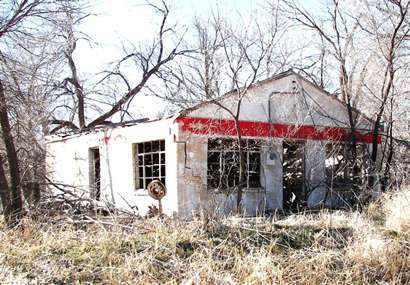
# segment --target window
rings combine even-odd
[[[356,149],[356,160],[353,160],[352,151],[352,145],[347,143],[330,143],[326,145],[326,161],[325,159],[327,185],[331,188],[340,190],[347,189],[361,185],[361,180],[367,175],[366,173],[367,169],[366,164],[368,161],[366,150],[366,146],[362,144],[357,144]]]
[[[156,141],[152,141],[140,143],[134,145],[135,161],[135,165],[136,189],[146,189],[149,183],[154,180],[159,180],[165,185],[166,170],[165,169],[165,140],[158,140]]]
[[[207,183],[209,189],[217,189],[222,190],[227,189],[231,189],[238,186],[239,182],[239,171],[240,167],[239,158],[239,154],[237,140],[233,139],[219,138],[208,140],[208,164]],[[260,171],[261,157],[260,142],[255,140],[247,139],[242,141],[242,144],[245,156],[246,174],[246,185],[243,187],[250,188],[260,188]]]

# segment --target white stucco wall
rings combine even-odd
[[[295,75],[290,75],[283,78],[249,89],[243,101],[240,114],[240,120],[258,122],[264,122],[268,121],[269,115],[269,102],[270,100],[271,118],[271,122],[278,123],[321,126],[349,128],[349,120],[347,110],[343,104],[330,95]],[[216,105],[211,103],[189,112],[189,117],[228,119],[232,119],[231,115],[226,111]],[[229,108],[235,112],[235,108],[237,100],[235,94],[222,99],[221,104]],[[371,125],[363,116],[359,116],[357,127],[365,129]]]
[[[185,133],[180,133],[179,140],[185,142],[184,146],[179,146],[178,153],[179,158],[178,163],[178,191],[180,199],[179,204],[179,211],[185,216],[189,216],[194,213],[207,212],[225,214],[229,214],[235,211],[237,195],[233,194],[228,196],[224,194],[216,194],[207,188],[207,144],[208,136]],[[272,211],[283,208],[283,177],[282,173],[283,149],[282,144],[284,139],[278,138],[269,139],[260,137],[258,139],[262,141],[260,177],[261,185],[261,189],[244,189],[242,200],[242,209],[245,215],[255,215],[262,214],[268,211]],[[310,189],[314,187],[322,189],[325,176],[325,150],[320,146],[324,146],[326,142],[307,140],[305,148],[306,180],[306,187]],[[267,163],[268,152],[273,152],[277,155],[277,159],[273,163]],[[186,165],[183,148],[186,145],[187,154]],[[312,205],[318,201],[319,197],[311,202]]]
[[[54,182],[72,186],[85,195],[89,195],[89,148],[99,147],[101,162],[101,196],[102,200],[124,209],[138,208],[138,213],[144,215],[150,206],[158,203],[148,196],[145,189],[136,190],[134,186],[133,144],[141,142],[165,139],[166,145],[166,185],[168,192],[162,202],[164,213],[170,215],[177,213],[182,216],[190,216],[194,213],[213,211],[228,214],[236,207],[236,195],[227,196],[209,192],[207,185],[207,169],[208,135],[199,135],[184,131],[181,124],[173,118],[154,122],[148,122],[126,127],[106,128],[86,134],[65,137],[53,136],[47,137],[47,167],[49,176]],[[283,123],[293,125],[308,125],[338,127],[348,127],[347,113],[340,102],[294,75],[291,75],[251,89],[243,102],[240,121]],[[270,210],[281,209],[283,205],[282,174],[282,148],[283,138],[273,137],[252,137],[263,141],[261,157],[261,189],[244,190],[242,204],[245,214],[253,215]],[[323,183],[325,176],[325,141],[315,140],[306,140],[305,153],[305,185],[308,190],[316,189],[308,201],[309,206],[314,206],[323,196],[325,189]],[[190,111],[185,115],[191,117],[223,119],[233,120],[229,114],[214,104],[206,104],[201,107]],[[267,152],[276,152],[277,160],[273,165],[267,162]],[[221,104],[234,106],[235,101],[234,97],[226,97]],[[368,127],[368,122],[362,117],[361,127]],[[302,86],[303,92],[295,92],[295,86]],[[268,116],[270,100],[271,116]]]
[[[202,212],[216,212],[222,214],[231,214],[236,208],[236,193],[228,196],[221,193],[215,193],[207,187],[207,174],[208,136],[205,135],[201,136],[188,133],[180,132],[178,137],[180,142],[178,146],[178,194],[179,212],[184,216],[189,216],[193,214],[199,214]],[[243,193],[242,202],[242,208],[244,213],[250,215],[262,214],[267,210],[282,209],[282,168],[281,164],[282,146],[282,139],[275,139],[268,142],[266,138],[262,148],[261,159],[261,189],[245,189]],[[267,152],[274,150],[278,155],[278,160],[275,165],[266,165]]]
[[[296,75],[290,75],[250,89],[241,106],[240,121],[265,122],[294,125],[305,125],[319,127],[334,127],[349,128],[349,122],[347,110],[343,104],[330,95]],[[186,161],[180,157],[178,164],[178,193],[180,193],[180,211],[189,214],[193,212],[218,210],[223,213],[228,213],[234,209],[236,204],[236,195],[212,194],[207,189],[207,136],[181,132],[178,137],[181,142],[185,142],[187,153]],[[266,210],[274,210],[283,208],[282,170],[283,138],[252,137],[265,141],[267,145],[262,148],[261,161],[261,191],[250,190],[244,190],[242,204],[245,213],[253,215]],[[323,199],[327,190],[325,184],[325,145],[330,141],[306,139],[304,172],[305,178],[305,190],[311,194],[308,198],[308,205],[312,207],[320,203]],[[209,103],[185,113],[186,116],[196,118],[208,118],[233,120],[229,113],[215,104]],[[234,111],[237,100],[234,94],[223,99],[220,103]],[[278,161],[273,165],[266,165],[266,154],[269,149],[278,154]],[[358,117],[358,128],[369,129],[370,123],[365,117]],[[183,156],[182,146],[180,145],[178,151],[178,156]],[[270,102],[270,118],[269,115],[269,100]]]
[[[138,213],[142,215],[146,213],[150,205],[159,205],[156,201],[148,196],[146,190],[135,190],[134,177],[133,144],[141,142],[165,139],[166,161],[166,185],[168,192],[162,201],[164,213],[171,215],[177,212],[176,173],[175,163],[176,159],[176,145],[174,141],[174,127],[172,119],[150,122],[126,127],[108,128],[90,133],[63,138],[56,136],[47,137],[47,168],[50,179],[56,183],[73,186],[78,192],[89,196],[89,148],[98,147],[100,152],[101,182],[101,200],[127,210],[134,206],[138,207]]]

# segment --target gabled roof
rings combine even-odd
[[[347,108],[347,104],[332,94],[316,84],[290,69],[289,70],[272,76],[268,78],[256,82],[250,85],[247,90],[249,90],[260,87],[283,78],[291,76],[295,76],[299,79],[308,84],[314,88],[320,93],[325,95],[329,98],[337,102],[342,108]],[[217,98],[205,101],[183,110],[177,115],[176,114],[175,119],[182,116],[185,116],[191,112],[205,106],[209,104],[215,104],[215,102],[219,102],[226,98],[227,98],[233,95],[237,92],[237,89],[232,89],[234,90],[229,91],[223,95]],[[356,108],[352,107],[353,112],[361,116],[373,125],[374,121],[362,113]]]
[[[206,100],[191,107],[185,109],[180,112],[176,118],[182,116],[184,116],[191,112],[209,104],[213,104],[216,102],[220,101],[233,95],[237,92],[237,89],[233,89],[219,97],[214,99]],[[256,88],[261,86],[262,85],[272,82],[291,75],[294,74],[293,70],[289,70],[272,76],[266,79],[259,81],[256,82],[252,84],[248,87],[248,90]]]
[[[295,76],[302,80],[306,83],[310,85],[319,91],[325,94],[330,98],[333,100],[334,100],[340,104],[345,108],[347,108],[347,104],[338,98],[334,95],[327,91],[323,88],[319,86],[313,82],[298,74],[292,71]],[[373,124],[374,124],[374,120],[371,119],[356,108],[354,107],[352,107],[353,112],[354,112],[359,115],[360,115],[368,121]]]

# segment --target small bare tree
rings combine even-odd
[[[384,71],[377,76],[379,82],[372,82],[370,89],[372,94],[377,98],[378,104],[374,117],[372,152],[371,157],[375,173],[382,173],[381,187],[384,190],[388,187],[390,175],[390,169],[394,154],[394,123],[392,115],[394,110],[390,110],[390,115],[386,113],[388,106],[393,106],[397,96],[397,92],[403,91],[398,88],[400,84],[398,84],[397,79],[402,72],[407,72],[406,67],[408,63],[408,53],[410,34],[410,1],[381,0],[374,4],[368,5],[367,16],[370,19],[362,25],[363,30],[370,36],[377,47],[377,54],[382,61],[378,66]],[[387,125],[386,139],[384,142],[385,147],[382,152],[382,156],[379,160],[379,151],[378,137],[382,131],[382,118],[386,118]]]
[[[48,25],[48,19],[51,15],[60,11],[61,3],[57,1],[29,0],[14,0],[1,4],[0,19],[0,122],[5,150],[5,159],[2,158],[0,163],[1,197],[6,223],[10,226],[18,225],[22,215],[23,206],[22,183],[26,176],[26,169],[23,165],[24,157],[34,157],[24,146],[25,141],[22,137],[22,133],[34,135],[36,125],[31,125],[34,120],[24,120],[24,111],[28,111],[27,106],[40,103],[33,98],[44,91],[39,86],[45,86],[41,80],[40,75],[45,71],[46,58],[48,54],[45,47],[50,40]]]
[[[355,167],[353,168],[356,176],[358,172],[357,163],[357,140],[356,136],[358,113],[355,109],[359,94],[355,93],[356,75],[360,76],[360,72],[355,73],[360,61],[355,55],[355,39],[355,35],[359,27],[360,19],[351,19],[347,13],[341,6],[338,0],[333,0],[327,5],[326,19],[324,20],[314,15],[300,5],[295,1],[291,0],[283,2],[283,11],[288,18],[295,22],[312,31],[316,34],[323,44],[321,50],[321,60],[319,61],[321,73],[321,83],[323,86],[323,76],[325,67],[322,63],[325,55],[327,54],[333,58],[338,64],[338,90],[340,93],[340,97],[346,105],[350,131],[351,143],[351,162]]]
[[[384,172],[382,176],[387,177],[393,154],[393,127],[389,123],[386,134],[382,132],[382,121],[389,121],[386,111],[388,111],[387,105],[394,102],[395,93],[396,75],[403,68],[406,55],[404,51],[409,35],[408,13],[409,1],[401,1],[385,0],[358,2],[357,3],[333,0],[326,5],[326,14],[312,14],[295,0],[284,1],[283,12],[288,18],[311,31],[325,43],[325,53],[330,61],[338,64],[338,90],[340,97],[346,105],[351,137],[351,144],[352,164],[357,165],[357,147],[356,136],[358,113],[356,109],[359,103],[362,111],[367,113],[374,120],[372,148],[371,152],[372,170],[369,181],[372,186],[375,182],[374,175]],[[379,139],[380,134],[386,135],[388,139],[383,141],[384,147],[380,152]],[[327,74],[331,74],[332,63],[319,69],[325,69]],[[382,181],[383,189],[387,184],[387,180]],[[357,166],[353,170],[356,175],[359,170]],[[377,155],[382,152],[382,156]]]
[[[77,42],[80,38],[76,33],[74,28],[85,16],[74,19],[71,15],[67,15],[70,21],[65,22],[62,28],[66,47],[63,53],[69,68],[70,76],[64,79],[62,86],[66,94],[71,94],[74,99],[70,107],[74,112],[77,117],[75,121],[73,116],[67,120],[61,119],[52,119],[52,123],[59,125],[51,131],[54,132],[64,127],[79,130],[90,128],[106,123],[113,116],[122,112],[126,112],[132,101],[136,95],[141,93],[151,79],[161,72],[175,57],[189,53],[191,51],[181,48],[182,37],[177,34],[176,27],[171,22],[170,15],[171,11],[167,3],[161,0],[157,3],[147,1],[147,5],[153,9],[161,18],[158,30],[151,42],[143,44],[130,44],[131,47],[124,47],[125,56],[117,62],[112,70],[104,72],[103,78],[98,82],[97,87],[87,92],[85,90],[84,82],[80,77],[74,58],[74,54]],[[113,95],[109,106],[106,102],[99,107],[100,112],[88,115],[88,121],[86,111],[91,102],[106,101],[107,96],[112,94],[105,94],[103,88],[103,84],[112,84],[113,81],[119,82],[126,88],[121,96]],[[128,79],[139,77],[139,80],[135,81]],[[132,75],[128,74],[130,71]]]
[[[248,24],[243,23],[236,25],[216,14],[211,20],[194,19],[194,28],[196,41],[195,52],[190,57],[178,62],[178,66],[174,64],[162,78],[166,84],[167,89],[166,96],[162,96],[163,92],[151,91],[157,95],[183,107],[190,106],[200,102],[207,101],[226,113],[234,122],[234,129],[236,145],[233,151],[237,152],[237,161],[231,163],[238,164],[238,177],[233,186],[226,189],[219,189],[229,194],[236,193],[236,211],[241,212],[242,195],[247,183],[246,153],[240,125],[241,111],[242,104],[250,88],[262,77],[270,73],[274,73],[284,68],[282,53],[275,54],[275,48],[280,41],[283,32],[281,24],[275,18],[269,24],[269,28],[260,24],[256,17]]]

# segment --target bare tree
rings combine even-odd
[[[2,82],[0,80],[0,121],[4,143],[6,147],[7,159],[9,166],[9,171],[11,180],[11,184],[10,191],[11,189],[10,201],[3,201],[3,209],[10,209],[10,211],[6,211],[6,214],[11,215],[6,218],[7,223],[13,225],[18,223],[20,219],[20,215],[22,210],[22,201],[20,185],[20,179],[19,162],[12,134],[8,112],[7,108],[7,104],[5,92],[4,87]],[[3,179],[4,171],[1,171],[3,175],[2,176],[2,186],[8,190],[7,180]],[[7,196],[3,196],[3,198],[7,199]]]
[[[51,29],[48,21],[54,14],[59,13],[64,1],[20,0],[1,3],[0,26],[0,122],[5,150],[6,159],[1,161],[0,177],[2,190],[2,203],[6,221],[9,226],[18,225],[22,216],[23,202],[22,188],[29,179],[28,176],[36,175],[36,166],[25,165],[25,161],[40,158],[36,149],[39,132],[44,116],[34,117],[44,111],[40,111],[43,101],[38,100],[47,96],[48,83],[41,81],[47,70],[54,70],[48,64],[54,60],[54,55],[48,51],[52,40]],[[29,114],[33,117],[28,119]]]
[[[238,165],[238,177],[233,186],[228,185],[226,189],[218,189],[228,195],[236,193],[236,211],[241,212],[242,194],[247,183],[246,152],[240,125],[241,110],[242,104],[250,88],[262,77],[283,69],[285,65],[282,60],[281,54],[276,54],[274,49],[280,41],[283,31],[278,21],[273,19],[269,29],[259,23],[255,17],[249,25],[242,24],[234,25],[227,19],[215,14],[211,20],[194,19],[194,28],[196,41],[195,52],[177,63],[171,66],[167,73],[161,74],[167,88],[165,93],[161,88],[161,92],[150,90],[155,94],[170,101],[179,106],[185,107],[206,101],[226,113],[234,122],[235,146],[229,145],[237,155],[237,161],[231,162]]]
[[[190,50],[181,48],[182,37],[177,34],[176,27],[170,21],[170,15],[171,11],[168,5],[165,1],[159,1],[159,3],[147,2],[148,7],[151,7],[161,18],[158,30],[151,42],[141,45],[131,44],[131,47],[124,47],[125,56],[116,63],[113,69],[105,72],[103,78],[98,82],[98,86],[87,93],[85,90],[84,81],[80,79],[74,57],[77,41],[81,38],[76,35],[74,28],[85,16],[75,19],[70,15],[67,17],[72,20],[65,22],[63,27],[66,46],[64,51],[64,55],[70,71],[70,76],[64,79],[63,84],[63,88],[70,93],[75,95],[74,108],[72,107],[78,119],[78,126],[72,116],[69,120],[57,119],[52,120],[52,123],[59,125],[53,130],[54,132],[64,127],[81,130],[87,128],[91,128],[105,123],[113,116],[122,112],[126,112],[135,96],[143,91],[149,81],[164,69],[167,64],[174,60],[175,57],[189,53]],[[112,95],[104,93],[102,86],[106,83],[112,84],[113,80],[125,86],[125,90],[121,96],[113,95],[110,105],[101,106],[100,111],[96,114],[89,115],[90,119],[87,122],[87,117],[86,110],[92,101],[96,101],[103,102],[107,99],[98,99]],[[139,80],[134,82],[128,78],[134,78],[139,75]],[[73,90],[68,89],[68,85],[72,86]],[[127,74],[131,71],[132,75]]]
[[[88,15],[80,16],[74,22],[73,16],[68,9],[66,13],[66,17],[67,21],[64,27],[65,28],[65,32],[64,36],[66,40],[66,48],[64,52],[64,56],[68,64],[69,68],[71,72],[71,77],[66,77],[64,84],[71,84],[74,88],[74,92],[76,96],[77,104],[78,122],[80,130],[85,127],[85,96],[83,88],[77,71],[77,67],[74,60],[73,56],[78,40],[73,29],[74,25],[76,25],[83,19]]]
[[[360,19],[351,19],[346,11],[341,6],[338,0],[332,0],[327,7],[326,21],[310,13],[295,1],[290,1],[284,1],[283,11],[289,18],[316,33],[321,40],[325,45],[321,52],[320,66],[321,80],[321,84],[323,84],[323,75],[325,67],[323,62],[326,51],[338,63],[338,82],[340,97],[346,105],[352,146],[350,148],[352,156],[351,163],[355,165],[354,170],[357,176],[358,170],[356,161],[357,159],[357,140],[356,136],[358,112],[356,112],[355,104],[359,95],[354,93],[354,89],[356,69],[358,67],[359,59],[355,57],[355,35],[359,26]]]
[[[315,33],[326,45],[326,50],[329,60],[338,63],[338,85],[341,98],[346,104],[348,114],[352,145],[351,149],[353,165],[357,165],[357,151],[355,134],[357,127],[358,113],[356,109],[359,103],[362,111],[367,113],[374,120],[371,156],[373,175],[370,176],[370,184],[375,185],[374,175],[383,172],[386,178],[393,155],[393,126],[389,125],[385,134],[388,139],[383,141],[386,147],[380,153],[379,137],[382,133],[382,120],[389,121],[386,111],[388,104],[394,102],[396,75],[399,70],[403,70],[403,64],[406,55],[403,51],[409,36],[408,11],[410,1],[396,1],[384,0],[359,2],[355,3],[333,0],[325,6],[327,12],[323,14],[313,14],[294,0],[284,2],[283,11],[289,18]],[[330,64],[319,69],[329,70],[333,66]],[[383,187],[387,184],[386,180],[382,183]],[[358,172],[357,166],[353,171]],[[377,155],[382,152],[382,156]]]
[[[6,154],[10,179],[10,187],[9,185],[2,161],[1,171],[1,184],[3,193],[10,191],[10,195],[6,194],[2,194],[2,204],[5,211],[5,219],[8,225],[13,226],[18,224],[20,220],[23,207],[21,190],[20,167],[12,129],[11,120],[9,114],[11,110],[7,96],[7,89],[5,85],[7,81],[7,74],[3,73],[0,79],[0,123],[2,131],[2,136],[6,150]],[[7,3],[3,3],[2,12],[0,16],[0,39],[2,47],[1,58],[0,64],[4,65],[9,60],[14,57],[9,52],[11,48],[16,47],[20,44],[21,36],[27,39],[27,35],[31,33],[36,27],[29,27],[38,19],[42,18],[46,11],[44,5],[46,1],[37,0],[31,1],[26,0],[22,1],[11,1]]]
[[[369,25],[362,25],[363,30],[369,34],[377,45],[379,53],[377,53],[383,61],[380,65],[382,72],[378,77],[380,81],[372,86],[372,92],[377,98],[379,102],[374,117],[372,152],[371,158],[373,162],[375,172],[383,172],[382,177],[382,188],[386,189],[389,183],[390,169],[394,153],[394,138],[393,134],[394,124],[392,116],[393,110],[390,111],[390,117],[387,113],[387,128],[385,144],[385,151],[382,152],[382,158],[378,161],[379,146],[378,141],[378,137],[382,129],[382,122],[389,104],[393,106],[398,90],[394,87],[398,87],[397,80],[397,74],[404,70],[408,59],[407,53],[410,35],[410,1],[404,1],[384,0],[368,6]]]

